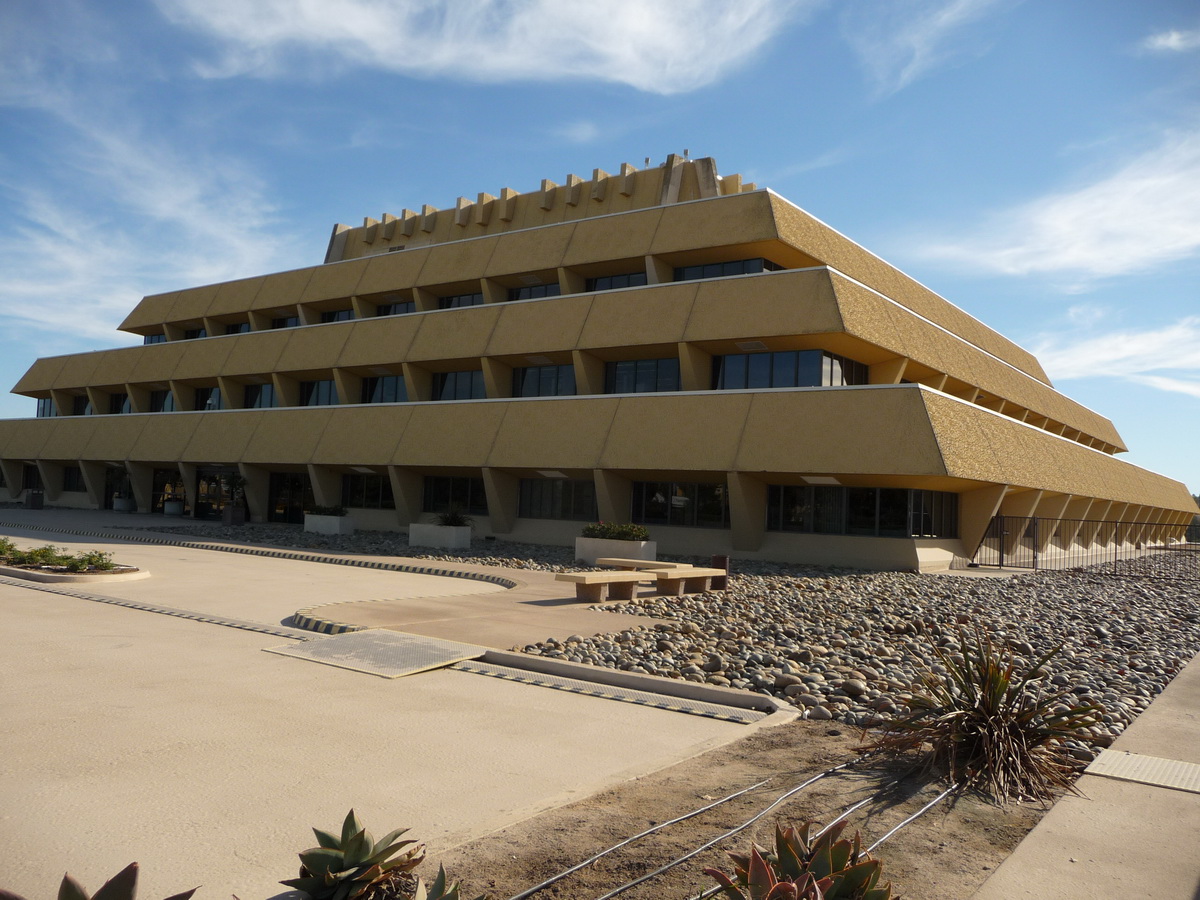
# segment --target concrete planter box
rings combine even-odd
[[[180,500],[166,500],[163,504],[163,512],[165,516],[182,516],[184,513],[184,501]]]
[[[620,558],[650,560],[656,560],[657,545],[655,541],[631,541],[608,539],[577,537],[575,541],[575,556],[577,560],[592,565],[598,558]]]
[[[117,497],[113,499],[113,510],[119,512],[134,512],[137,508],[136,500],[133,498]]]
[[[471,537],[471,526],[444,526],[435,524],[419,523],[413,523],[409,525],[408,542],[409,546],[418,546],[448,549],[469,549]]]
[[[353,534],[355,530],[354,521],[348,516],[318,515],[306,513],[304,520],[304,531],[308,532],[333,535],[346,534]]]

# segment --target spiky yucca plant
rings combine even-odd
[[[58,893],[58,900],[135,900],[138,874],[138,865],[135,861],[106,882],[94,895],[90,895],[80,883],[68,874],[64,874]],[[193,889],[171,896],[166,900],[189,900],[198,888]],[[21,896],[0,888],[0,900],[25,900]]]
[[[982,791],[1002,802],[1016,798],[1050,801],[1062,790],[1074,790],[1072,777],[1077,767],[1062,743],[1067,739],[1081,737],[1083,730],[1095,724],[1103,710],[1099,705],[1072,705],[1060,710],[1066,693],[1045,690],[1045,666],[1062,648],[1055,648],[1031,664],[1020,666],[1012,650],[999,650],[979,628],[970,637],[961,627],[958,631],[963,660],[959,664],[941,649],[936,650],[948,673],[944,677],[928,673],[922,679],[927,692],[915,694],[908,704],[908,713],[882,725],[882,736],[862,749],[896,753],[919,751],[928,744],[927,768],[945,768],[953,784]]]
[[[852,841],[839,838],[847,823],[840,820],[811,839],[810,832],[814,823],[806,822],[797,827],[776,827],[775,854],[754,845],[748,855],[728,853],[735,866],[733,878],[716,868],[707,868],[704,872],[717,880],[729,900],[890,900],[891,882],[877,887],[882,863],[861,849],[861,836],[857,831]]]
[[[460,885],[456,882],[449,883],[443,866],[439,865],[439,872],[432,885],[428,886],[419,877],[412,896],[412,900],[460,900]],[[474,900],[486,900],[482,895]]]
[[[411,840],[396,841],[408,829],[397,829],[376,842],[359,820],[354,811],[350,810],[343,824],[340,836],[313,828],[319,846],[299,854],[302,864],[299,878],[286,880],[281,883],[307,893],[315,900],[354,900],[365,895],[371,888],[395,875],[410,872],[424,859],[425,848]],[[405,847],[409,847],[398,858],[393,857]]]

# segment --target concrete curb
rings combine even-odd
[[[0,575],[7,577],[45,583],[107,583],[131,581],[149,578],[151,573],[145,570],[135,569],[125,572],[89,573],[45,572],[0,565]]]

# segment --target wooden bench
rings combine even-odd
[[[663,561],[619,558],[600,558],[595,561],[596,565],[611,567],[624,570],[632,570],[651,571],[667,569],[692,568],[692,564]]]
[[[687,593],[698,593],[710,590],[711,578],[724,576],[728,574],[725,569],[698,567],[658,570],[654,573],[657,579],[657,593],[663,596],[677,596]]]
[[[615,572],[595,572],[557,573],[554,580],[573,583],[576,587],[576,599],[598,602],[608,599],[633,600],[638,583],[644,576],[639,572],[619,571]]]

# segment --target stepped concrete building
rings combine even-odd
[[[1128,543],[1174,539],[1197,511],[1184,485],[1118,460],[1124,445],[1111,421],[1056,392],[1034,356],[773,192],[718,173],[713,160],[671,157],[661,166],[548,181],[529,193],[501,192],[334,228],[323,265],[145,297],[119,327],[144,338],[145,345],[37,360],[13,390],[37,400],[37,418],[0,422],[0,467],[9,498],[40,497],[46,504],[219,516],[243,478],[250,517],[257,521],[297,521],[312,504],[348,506],[358,528],[398,530],[454,506],[474,515],[477,534],[543,543],[571,543],[582,519],[645,523],[663,551],[911,569],[940,567],[974,554],[995,515],[1035,516],[1070,525],[1042,530],[1043,550],[1089,542],[1096,522],[1121,523]]]

